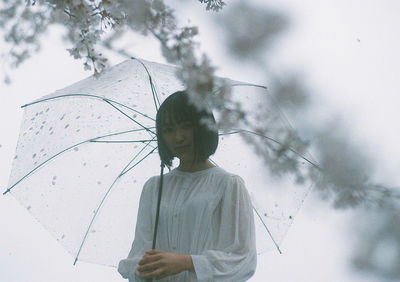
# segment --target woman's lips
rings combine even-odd
[[[177,152],[181,152],[186,151],[190,149],[190,145],[185,145],[187,146],[183,146],[175,147],[175,149]]]

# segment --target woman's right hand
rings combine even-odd
[[[144,252],[146,253],[139,262],[139,265],[136,270],[139,272],[139,276],[144,279],[150,278],[154,278],[157,280],[164,278],[171,275],[177,274],[183,271],[189,270],[190,271],[194,271],[194,268],[191,256],[189,255],[177,254],[159,251],[160,250],[152,250]]]

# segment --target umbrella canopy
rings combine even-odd
[[[155,118],[158,107],[168,95],[185,87],[175,76],[176,67],[133,58],[107,70],[98,78],[90,77],[23,106],[25,111],[8,186],[6,193],[10,192],[77,260],[82,260],[116,267],[121,258],[125,257],[133,240],[139,199],[144,182],[151,176],[159,173],[159,161],[155,131]],[[227,171],[241,175],[252,197],[256,221],[257,247],[259,253],[278,248],[309,190],[311,185],[298,185],[291,177],[278,178],[268,172],[263,160],[257,157],[259,153],[246,143],[245,138],[259,138],[269,149],[281,136],[262,136],[243,127],[230,129],[221,134],[219,147],[212,160]],[[268,93],[265,87],[229,80],[233,91],[231,97],[249,109],[258,105]],[[274,126],[282,128],[289,125],[284,116],[274,116]],[[311,164],[304,162],[305,167]],[[268,107],[277,105],[263,105]]]

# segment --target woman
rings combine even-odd
[[[213,114],[206,111],[200,111],[188,101],[187,93],[181,91],[173,94],[164,101],[157,114],[156,123],[159,153],[162,163],[171,166],[174,157],[179,158],[179,166],[168,173],[164,175],[156,248],[151,250],[159,182],[160,176],[151,177],[144,185],[140,201],[134,241],[128,257],[120,261],[118,270],[122,276],[130,281],[143,281],[150,278],[165,281],[246,281],[254,274],[256,266],[255,228],[251,202],[247,191],[241,178],[213,165],[208,158],[215,153],[218,143],[218,132],[210,128],[215,125]],[[232,151],[232,157],[236,157]]]

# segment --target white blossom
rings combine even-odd
[[[296,130],[277,124],[278,107],[293,112],[306,109],[309,102],[309,97],[306,89],[297,75],[282,79],[270,72],[270,68],[263,58],[278,36],[288,27],[289,21],[284,14],[254,6],[242,0],[239,4],[228,4],[224,15],[216,14],[215,18],[223,30],[227,47],[230,53],[240,59],[257,63],[259,68],[265,70],[271,81],[271,97],[265,98],[257,109],[249,109],[232,98],[232,90],[227,81],[215,78],[215,67],[205,53],[199,55],[199,43],[194,40],[199,31],[196,26],[178,26],[173,9],[162,0],[22,0],[9,0],[0,2],[0,27],[9,50],[1,56],[9,67],[16,67],[40,50],[43,35],[51,25],[62,25],[65,29],[65,38],[71,45],[66,49],[74,59],[83,60],[83,68],[99,75],[107,66],[107,59],[101,51],[104,47],[124,54],[124,50],[117,50],[113,44],[126,32],[135,32],[154,37],[160,42],[163,56],[171,63],[181,66],[176,75],[187,88],[193,103],[200,108],[209,107],[216,113],[221,130],[243,126],[257,134],[245,138],[263,159],[268,168],[277,176],[294,175],[298,183],[309,181],[317,182],[316,188],[324,198],[332,201],[337,208],[367,208],[364,215],[368,220],[360,226],[361,234],[354,261],[357,268],[371,271],[384,278],[399,279],[400,249],[399,192],[397,188],[389,187],[374,182],[372,164],[360,148],[351,144],[345,134],[338,128],[326,125],[325,130],[312,128],[314,139],[304,140]],[[219,11],[227,4],[220,0],[199,0],[207,10]],[[301,158],[310,148],[317,154],[317,161]],[[271,104],[270,98],[279,106],[275,109],[266,106]],[[272,137],[268,141],[260,136]],[[5,80],[9,81],[7,74]]]

